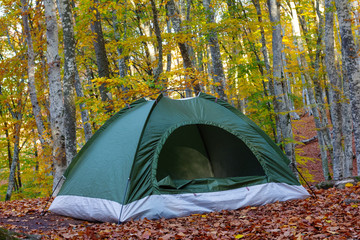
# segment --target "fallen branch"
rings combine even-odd
[[[306,144],[307,144],[314,141],[318,138],[317,135],[309,139],[302,140],[299,142]]]

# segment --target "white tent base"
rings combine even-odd
[[[256,206],[281,201],[306,198],[310,195],[303,186],[290,185],[283,183],[267,183],[264,184],[217,192],[174,194],[152,195],[130,203],[123,205],[117,202],[103,199],[68,195],[61,195],[56,197],[49,209],[51,211],[58,214],[80,219],[91,221],[112,222],[122,222],[144,218],[152,219],[182,217],[195,213],[204,213],[225,210],[232,210],[247,206]]]

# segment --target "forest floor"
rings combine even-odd
[[[186,217],[171,219],[149,220],[145,219],[136,221],[131,221],[120,225],[109,223],[97,223],[84,221],[61,216],[48,212],[43,217],[41,214],[48,199],[43,198],[16,200],[8,202],[0,202],[0,227],[23,234],[17,235],[18,238],[37,239],[360,239],[360,185],[347,184],[344,189],[313,190],[317,197],[310,197],[306,199],[272,203],[264,206],[242,208],[237,210],[216,212],[207,214],[196,214]],[[308,169],[310,174],[305,176],[310,185],[323,181],[323,177],[317,139],[305,145],[297,145],[297,153],[308,160],[304,165],[299,165],[300,169]],[[316,135],[312,117],[305,116],[300,120],[295,122],[294,130],[297,140],[310,139]]]

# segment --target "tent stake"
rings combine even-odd
[[[52,192],[52,193],[46,203],[40,215],[40,216],[44,216],[46,212],[45,210],[50,200],[53,196],[54,193],[58,187],[60,182],[62,179],[66,179],[64,176],[63,174],[57,183],[53,191]]]

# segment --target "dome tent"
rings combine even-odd
[[[116,114],[106,122],[82,148],[64,173],[65,181],[49,210],[55,213],[91,221],[120,222],[142,218],[154,219],[179,217],[191,214],[238,208],[250,205],[261,205],[274,202],[309,197],[308,192],[300,184],[288,167],[289,161],[275,143],[252,121],[227,103],[212,96],[200,92],[199,97],[175,100],[160,95],[156,100],[140,99]]]

